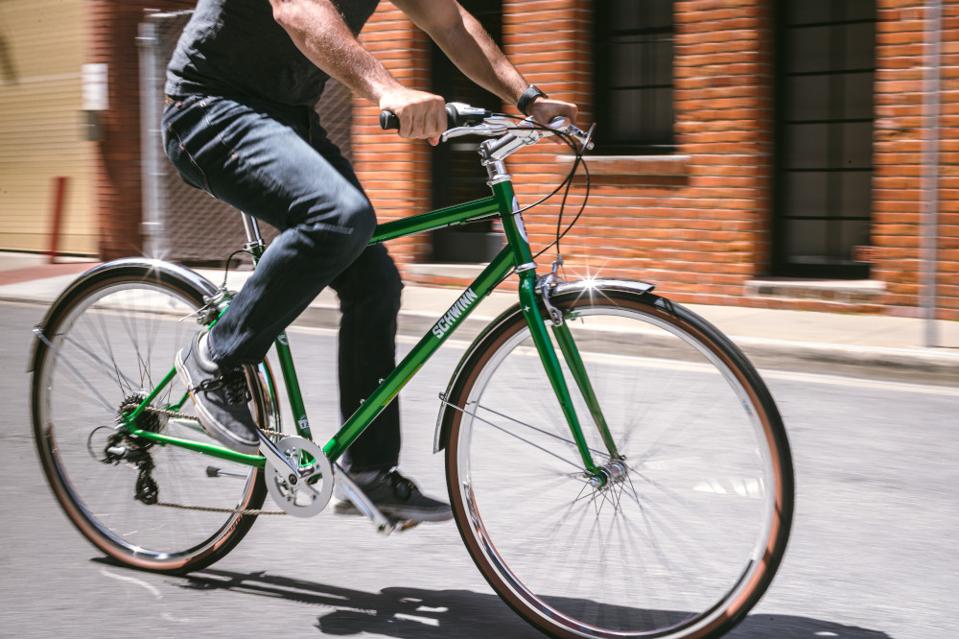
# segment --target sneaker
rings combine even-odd
[[[242,368],[222,369],[214,363],[209,352],[206,332],[200,332],[189,346],[177,352],[175,364],[178,373],[195,404],[198,419],[201,425],[210,436],[235,451],[250,454],[256,453],[259,447],[257,427],[249,406],[251,396],[248,379]]]
[[[395,520],[425,522],[438,522],[452,519],[452,511],[448,504],[423,495],[414,483],[400,474],[395,468],[388,471],[351,475],[352,480],[384,515]],[[361,514],[351,501],[343,499],[334,504],[334,512],[338,514],[351,515]]]

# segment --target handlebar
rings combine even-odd
[[[448,128],[452,128],[480,123],[486,118],[492,116],[491,112],[485,109],[474,107],[462,103],[452,102],[446,104],[445,108],[447,115]],[[400,124],[398,116],[390,110],[382,110],[379,117],[380,125],[383,130],[399,130]]]
[[[520,121],[494,114],[488,110],[457,102],[449,102],[445,107],[449,129],[442,136],[442,141],[466,135],[479,135],[489,137],[510,138],[510,148],[503,153],[504,157],[520,147],[535,143],[540,139],[555,134],[561,134],[571,137],[588,150],[593,148],[591,128],[587,133],[581,130],[564,117],[558,117],[549,123],[548,127],[552,132],[536,125],[531,117]],[[382,110],[379,118],[381,128],[385,130],[398,130],[400,125],[399,119],[396,114],[388,110]],[[508,142],[504,138],[498,142]]]

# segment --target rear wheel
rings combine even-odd
[[[520,312],[506,313],[467,355],[452,386],[444,419],[448,484],[456,523],[475,563],[498,594],[535,627],[555,637],[653,637],[682,639],[719,636],[741,619],[766,590],[784,552],[792,513],[793,479],[788,443],[773,399],[745,357],[713,327],[687,310],[652,295],[598,289],[593,294],[555,298],[577,344],[621,458],[610,457],[568,370],[564,370],[595,464],[606,467],[615,478],[600,489],[591,485]]]
[[[60,506],[85,537],[113,558],[137,568],[168,572],[185,572],[207,566],[225,555],[241,540],[256,519],[249,511],[260,508],[266,493],[261,471],[249,466],[222,461],[175,446],[155,445],[126,436],[117,428],[119,417],[136,407],[172,367],[175,354],[200,327],[195,316],[209,290],[171,270],[108,265],[99,269],[65,294],[48,313],[34,357],[32,396],[34,433],[44,470]],[[176,377],[137,420],[137,427],[178,437],[212,443],[193,416],[193,408],[183,385]],[[262,424],[269,412],[260,387],[252,394]]]

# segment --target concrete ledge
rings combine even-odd
[[[744,286],[744,294],[749,297],[785,299],[811,299],[852,303],[865,303],[876,302],[886,289],[885,282],[874,280],[821,280],[782,278],[748,280]]]
[[[687,175],[691,156],[685,155],[662,154],[664,155],[622,156],[613,156],[591,155],[586,156],[591,175],[600,176],[633,176],[656,177],[683,177]],[[571,155],[558,155],[555,160],[563,170],[568,171],[571,167],[575,158]]]
[[[461,278],[465,280],[469,280],[477,278],[487,265],[487,263],[418,263],[409,265],[406,268],[410,274],[424,276],[450,277]]]

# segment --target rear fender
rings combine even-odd
[[[197,294],[199,300],[216,294],[218,287],[197,272],[183,266],[155,259],[141,258],[123,258],[96,266],[82,274],[69,285],[52,304],[42,320],[33,329],[34,337],[28,367],[28,373],[33,371],[38,345],[42,343],[40,336],[45,334],[45,330],[52,317],[71,304],[91,286],[100,281],[110,279],[119,275],[138,277],[144,281],[175,283]]]

